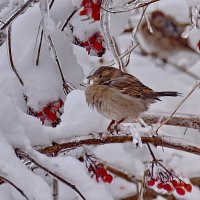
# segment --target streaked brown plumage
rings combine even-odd
[[[155,92],[150,88],[144,85],[144,84],[131,74],[125,73],[118,69],[112,67],[102,66],[96,70],[93,74],[88,77],[88,79],[93,81],[93,84],[87,87],[85,92],[86,96],[86,100],[89,106],[96,109],[97,111],[107,118],[119,122],[123,121],[126,122],[133,122],[134,120],[139,118],[141,114],[149,108],[150,104],[156,102],[156,100],[160,100],[159,97],[166,96],[177,96],[180,94],[176,92]]]
[[[150,49],[151,53],[157,53],[162,56],[165,56],[180,50],[188,50],[194,52],[196,52],[190,46],[188,39],[182,38],[182,36],[181,36],[185,29],[187,25],[186,24],[182,24],[176,21],[172,16],[164,14],[164,13],[158,10],[152,12],[149,18],[150,23],[153,30],[153,33],[150,32],[147,25],[146,21],[141,25],[140,32],[146,45],[148,49]]]

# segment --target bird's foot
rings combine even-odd
[[[125,119],[126,118],[122,118],[121,120],[117,122],[118,121],[112,120],[107,129],[108,133],[113,135],[115,132],[118,136],[119,134],[119,133],[121,130],[120,125]]]

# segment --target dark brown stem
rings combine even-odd
[[[37,51],[36,62],[37,67],[39,64],[40,55],[42,43],[42,41],[44,33],[43,29],[41,30],[41,34],[40,32],[41,24],[40,22],[38,34],[40,34],[40,39],[38,49]],[[55,1],[56,0],[53,0],[50,2],[49,9],[51,9]]]
[[[69,16],[66,20],[61,29],[61,31],[64,31],[65,28],[68,24],[71,19],[74,15],[80,8],[75,8],[75,9]]]
[[[8,183],[12,186],[24,197],[28,200],[29,200],[29,199],[22,190],[13,183],[4,177],[0,176],[0,179],[3,180]]]
[[[8,40],[8,54],[10,65],[13,71],[17,77],[22,86],[24,86],[24,84],[15,67],[12,56],[12,50],[11,39],[12,27],[13,26],[9,25],[8,30],[8,37],[7,42]]]
[[[57,52],[56,51],[55,46],[50,35],[48,35],[47,38],[48,40],[53,53],[55,61],[57,65],[61,76],[63,87],[63,88],[65,95],[69,93],[69,87],[65,80],[64,75],[62,71],[60,62],[58,58]]]
[[[87,200],[86,199],[82,194],[77,188],[77,187],[64,179],[60,176],[53,172],[48,169],[40,164],[32,158],[27,154],[21,150],[19,149],[15,149],[16,155],[21,158],[25,158],[27,159],[36,165],[40,168],[47,172],[49,174],[53,177],[60,181],[74,190],[74,191],[80,195],[83,200]]]

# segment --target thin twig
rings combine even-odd
[[[58,190],[59,192],[58,187],[58,183],[57,179],[53,179],[53,187],[52,185],[53,189],[53,200],[58,200]]]
[[[47,38],[48,41],[52,51],[54,58],[55,61],[57,65],[61,76],[63,88],[65,95],[69,93],[69,87],[65,80],[64,75],[62,71],[60,62],[58,58],[57,52],[56,51],[55,46],[50,35],[48,35]]]
[[[1,179],[8,183],[12,186],[24,197],[28,200],[29,200],[29,199],[21,189],[9,180],[7,178],[0,176],[0,180]]]
[[[175,108],[168,118],[161,123],[160,123],[158,127],[156,128],[155,133],[157,133],[160,128],[169,121],[172,117],[183,104],[190,96],[194,91],[196,88],[200,86],[200,81],[197,82],[197,83],[192,89],[183,99]]]
[[[145,122],[145,123],[150,124],[154,124],[158,123],[160,119],[166,121],[165,125],[179,126],[188,128],[192,128],[195,129],[200,130],[200,115],[186,114],[176,114],[171,117],[167,122],[166,119],[168,119],[170,115],[170,113],[147,113],[143,115],[142,118]]]
[[[143,48],[140,44],[140,48],[142,52],[136,52],[136,51],[134,52],[143,56],[150,56],[155,59],[155,58],[159,59],[165,63],[166,63],[178,70],[184,73],[190,77],[196,80],[200,80],[200,75],[199,77],[196,73],[195,75],[194,73],[187,70],[187,67],[183,66],[181,66],[168,59],[165,57],[163,57],[158,54],[153,53],[149,53],[143,49]]]
[[[75,9],[67,18],[61,29],[61,31],[64,31],[65,28],[68,24],[71,19],[74,15],[80,8],[75,8]]]
[[[101,27],[104,37],[107,47],[107,49],[111,52],[113,56],[115,61],[121,71],[123,68],[123,64],[120,57],[119,57],[118,53],[116,49],[115,43],[112,36],[111,37],[110,28],[110,13],[104,10],[101,10],[101,19],[100,21]],[[109,8],[111,1],[109,0],[105,0],[103,3],[106,8]]]
[[[36,50],[37,48],[36,60],[35,58],[36,62],[36,66],[40,65],[39,64],[40,54],[41,53],[42,41],[44,33],[43,29],[42,28],[42,23],[41,21],[38,29],[38,33],[36,39],[35,48]],[[51,0],[49,7],[49,9],[51,9],[55,1],[56,0]],[[37,47],[37,43],[39,37],[39,42],[38,49]],[[39,36],[40,34],[40,38]]]
[[[135,5],[132,7],[129,5],[127,8],[127,9],[122,10],[124,6],[121,8],[109,8],[109,9],[102,6],[101,9],[102,9],[110,13],[116,13],[114,14],[122,12],[128,12],[139,8],[144,7],[153,3],[160,1],[161,0],[152,0],[152,1],[141,3],[137,3],[139,4]]]
[[[86,199],[82,194],[77,188],[77,187],[64,179],[60,176],[48,169],[36,161],[26,153],[19,149],[15,149],[16,155],[19,157],[25,158],[27,159],[36,165],[40,168],[47,172],[49,174],[53,177],[60,181],[71,188],[77,193],[78,193],[83,200],[87,200]]]
[[[120,58],[121,59],[128,55],[129,54],[131,54],[134,49],[138,47],[139,43],[135,44],[137,45],[132,45],[127,49],[119,56]],[[101,65],[108,66],[113,66],[115,63],[113,58],[112,60],[104,64]]]
[[[13,71],[17,77],[22,86],[24,86],[24,84],[15,67],[12,56],[12,50],[11,39],[12,27],[13,26],[9,25],[8,30],[7,45],[8,43],[8,56],[10,65]]]
[[[0,30],[2,30],[6,28],[8,26],[22,13],[33,3],[34,3],[34,0],[28,0],[28,1],[17,9],[9,19],[5,22],[4,22],[2,26],[0,26]]]

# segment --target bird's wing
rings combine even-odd
[[[121,93],[132,97],[144,99],[156,99],[155,92],[150,88],[144,85],[143,83],[133,76],[128,74],[126,74],[118,78],[105,82],[104,85],[105,85],[112,88],[117,90]]]

